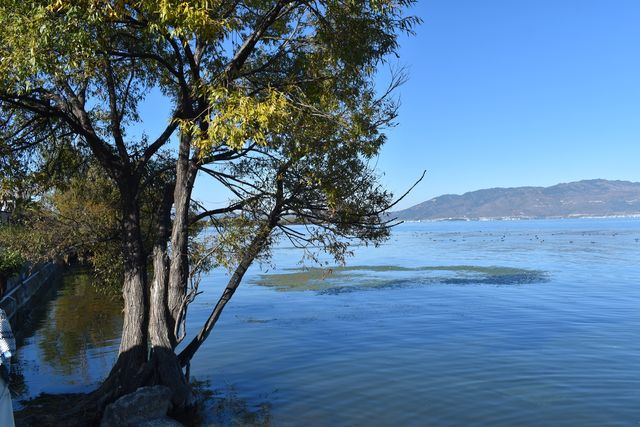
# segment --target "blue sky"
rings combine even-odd
[[[640,181],[640,0],[419,0],[411,12],[424,20],[415,37],[401,37],[400,58],[391,64],[407,66],[410,80],[398,91],[402,104],[397,127],[389,130],[389,141],[376,161],[386,187],[400,195],[427,169],[426,179],[396,208],[404,208],[442,194],[467,192],[483,188],[531,185],[547,186],[562,182],[598,178]],[[169,114],[162,109],[161,94],[151,94],[143,110],[145,128],[162,128]],[[199,179],[194,195],[208,206],[221,206],[227,198],[212,181]],[[380,76],[381,86],[386,79],[384,71]]]
[[[424,20],[414,37],[403,37],[399,61],[409,69],[410,80],[398,91],[402,102],[398,126],[389,132],[389,142],[379,157],[378,166],[388,187],[400,194],[426,168],[427,177],[398,207],[404,208],[444,193],[457,193],[498,186],[549,185],[583,179],[600,178],[640,181],[640,1],[538,0],[534,1],[492,0],[421,0],[412,11]]]

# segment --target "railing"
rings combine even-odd
[[[24,269],[21,273],[10,278],[7,283],[7,290],[4,297],[0,302],[0,308],[2,308],[10,319],[22,308],[27,305],[33,296],[46,284],[50,282],[55,274],[59,271],[60,267],[54,263],[45,263],[28,269]]]

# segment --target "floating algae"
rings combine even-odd
[[[261,286],[272,287],[282,291],[296,291],[311,290],[323,293],[340,293],[363,289],[399,287],[434,284],[465,285],[470,284],[509,285],[518,285],[544,282],[548,280],[546,273],[542,271],[500,266],[479,266],[465,265],[406,267],[387,265],[374,265],[370,266],[349,266],[328,268],[288,269],[283,273],[271,274],[264,274],[255,279],[253,283]]]

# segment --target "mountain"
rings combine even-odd
[[[612,216],[640,214],[640,183],[634,182],[597,179],[560,184],[549,187],[526,187],[485,189],[466,193],[462,195],[445,195],[434,198],[404,210],[395,212],[391,215],[403,220],[473,219],[486,218],[494,219],[507,218],[552,218],[586,216]]]

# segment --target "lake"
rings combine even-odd
[[[396,227],[389,241],[380,247],[358,247],[346,267],[328,270],[300,269],[300,252],[283,244],[274,250],[273,263],[252,269],[225,311],[217,327],[192,362],[191,375],[197,379],[204,404],[202,425],[361,426],[628,426],[640,423],[640,218],[409,223]],[[58,292],[34,318],[32,330],[21,341],[17,356],[23,380],[21,399],[48,393],[88,391],[107,373],[116,355],[120,325],[118,301],[96,293],[84,274],[68,274]],[[192,335],[207,317],[225,282],[222,272],[215,271],[203,278],[200,297],[190,306],[188,332]]]

